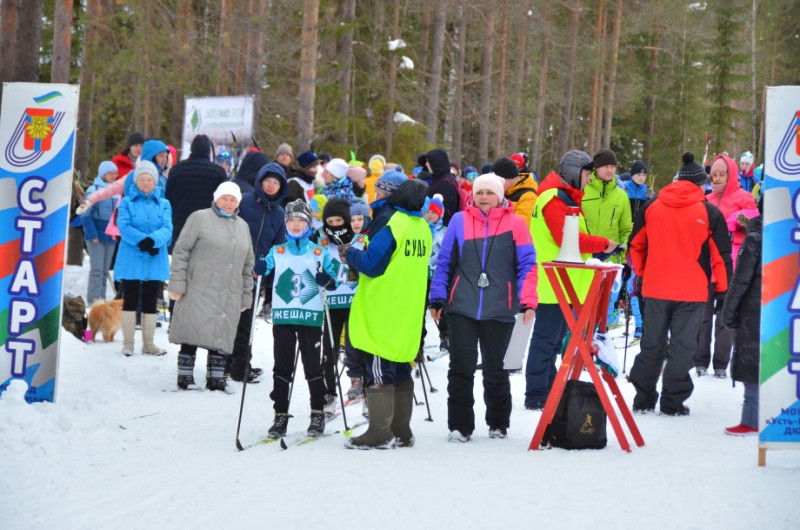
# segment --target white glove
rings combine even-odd
[[[81,215],[91,207],[92,203],[90,200],[86,199],[77,207],[75,211],[76,215]]]

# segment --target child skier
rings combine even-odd
[[[351,244],[363,250],[365,236],[355,234],[351,226],[350,203],[344,198],[331,198],[324,207],[322,217],[323,226],[314,236],[315,240],[327,253],[333,263],[333,269],[338,271],[337,278],[338,287],[328,295],[330,322],[324,322],[323,339],[323,371],[327,390],[325,398],[325,415],[327,419],[335,415],[337,390],[335,366],[338,360],[340,337],[345,330],[345,351],[351,349],[347,335],[346,326],[350,312],[350,307],[358,281],[347,281],[348,266],[342,263],[339,254],[339,245]],[[347,352],[345,362],[348,376],[351,380],[351,387],[347,394],[347,400],[358,399],[362,393],[362,373],[354,353]],[[334,350],[332,343],[337,346]]]
[[[444,236],[446,229],[442,219],[444,211],[443,198],[441,194],[435,194],[429,202],[427,210],[423,217],[428,221],[432,231],[432,246],[429,264],[428,293],[430,289],[430,283],[436,269],[436,263]],[[440,342],[440,352],[443,354],[449,352],[449,341],[447,335],[447,330],[446,319],[444,315],[440,318],[438,326]],[[423,342],[426,332],[424,326],[423,328]]]
[[[265,276],[274,270],[273,299],[273,327],[274,349],[273,388],[270,397],[274,402],[275,420],[267,435],[272,438],[284,437],[288,423],[289,391],[294,371],[295,348],[298,343],[306,380],[309,386],[311,413],[307,435],[313,437],[323,434],[325,425],[323,409],[325,402],[325,385],[320,359],[320,343],[324,312],[319,288],[336,289],[335,271],[329,254],[308,239],[311,234],[312,212],[310,207],[300,199],[286,205],[287,243],[273,246],[265,258],[266,264]]]

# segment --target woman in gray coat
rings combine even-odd
[[[248,226],[237,214],[241,196],[240,188],[230,181],[218,185],[211,208],[197,211],[190,215],[173,249],[169,287],[169,298],[176,300],[169,333],[170,342],[181,344],[178,360],[178,388],[183,389],[196,389],[193,374],[197,346],[208,349],[206,388],[226,391],[225,358],[232,350],[241,311],[252,305],[252,272],[255,260]]]

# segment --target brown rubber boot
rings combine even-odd
[[[394,446],[394,438],[391,428],[394,410],[395,388],[393,384],[381,387],[371,387],[366,389],[366,397],[369,409],[369,426],[366,432],[358,437],[350,438],[345,442],[345,447],[351,449],[387,449]]]
[[[397,441],[397,447],[413,447],[415,440],[413,434],[410,428],[410,421],[413,410],[413,390],[414,386],[413,379],[409,379],[395,385],[394,404],[394,412],[391,426],[391,430]]]

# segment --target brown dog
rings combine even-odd
[[[97,340],[98,329],[102,333],[105,342],[112,342],[116,333],[121,328],[121,313],[123,302],[121,299],[115,299],[108,302],[97,300],[91,306],[88,318],[88,325],[93,334],[95,340]]]

